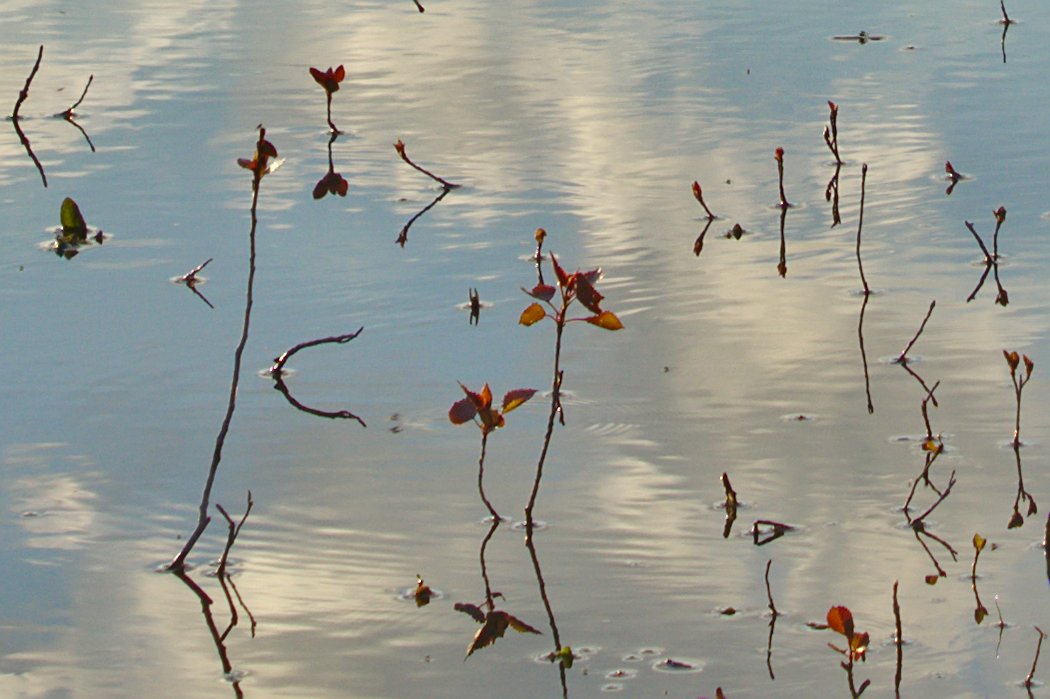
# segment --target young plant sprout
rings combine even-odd
[[[831,127],[825,126],[823,134],[825,142],[832,154],[834,155],[837,165],[843,164],[839,152],[837,136],[837,123],[838,105],[834,102],[829,100],[828,103],[830,114],[829,119]]]
[[[1026,355],[1019,356],[1016,351],[1011,352],[1004,349],[1003,354],[1009,366],[1016,399],[1015,423],[1012,446],[1023,446],[1019,436],[1022,392],[1031,378],[1035,363]],[[1017,369],[1023,358],[1026,375],[1020,376]]]
[[[327,122],[332,134],[337,135],[343,133],[334,124],[332,120],[331,113],[332,96],[334,92],[338,91],[341,83],[345,77],[346,73],[344,65],[340,65],[334,69],[330,66],[325,72],[313,67],[309,67],[309,72],[318,84],[322,86],[326,93],[327,109]]]
[[[516,389],[505,393],[501,409],[493,409],[492,404],[492,394],[487,382],[480,393],[473,392],[460,383],[466,397],[455,402],[449,410],[448,415],[450,422],[455,425],[473,421],[482,431],[481,451],[479,462],[478,481],[479,495],[495,521],[500,521],[500,516],[487,497],[483,488],[484,468],[488,435],[505,424],[504,415],[527,401],[536,393],[536,389]]]

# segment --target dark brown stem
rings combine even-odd
[[[787,200],[784,188],[784,168],[782,158],[777,160],[778,166],[779,203],[780,208],[787,208],[792,206]]]
[[[856,256],[865,296],[870,295],[870,289],[865,277],[861,257],[861,240],[864,212],[865,194],[866,176],[868,167],[865,162],[862,167],[861,195],[856,245]]]
[[[552,382],[551,408],[549,414],[545,435],[538,462],[533,486],[530,497],[525,509],[526,533],[526,542],[531,541],[533,530],[533,511],[538,494],[546,458],[552,437],[556,417],[562,415],[562,425],[564,420],[562,413],[560,395],[560,389],[563,378],[563,372],[560,367],[560,358],[562,339],[568,302],[563,300],[561,309],[554,319],[556,324],[556,336],[554,366],[554,376]]]
[[[976,231],[974,225],[968,221],[964,221],[965,225],[975,238],[984,255],[986,263],[990,263],[997,258],[993,254],[989,252],[982,239]]]
[[[274,363],[267,372],[272,376],[278,375],[282,373],[286,362],[295,354],[303,349],[324,344],[345,344],[354,339],[363,331],[363,326],[356,331],[352,333],[322,338],[303,342],[296,345],[283,353],[278,357],[274,359]]]
[[[1035,629],[1039,635],[1037,646],[1031,669],[1026,678],[1024,683],[1026,688],[1030,689],[1033,683],[1034,675],[1039,657],[1042,643],[1047,634],[1038,627],[1036,625]]]
[[[413,168],[438,182],[447,189],[458,188],[460,185],[452,183],[436,175],[415,163],[408,157],[404,143],[399,139],[395,144],[395,148],[403,160]]]
[[[928,311],[917,332],[905,348],[901,352],[896,359],[896,363],[905,364],[909,361],[907,354],[919,338],[921,335],[936,305],[936,301],[932,300],[930,305]]]
[[[1005,4],[1004,0],[1000,0],[1001,10],[1002,14],[1002,18],[1001,23],[1008,25],[1014,22],[1010,19],[1005,8]]]
[[[201,605],[201,610],[207,626],[216,648],[224,674],[230,676],[233,669],[223,637],[215,623],[211,608],[213,601],[198,584],[189,577],[183,568],[171,570],[197,597]],[[240,699],[244,696],[239,684],[239,680],[233,680],[232,685],[235,696]]]
[[[42,58],[44,47],[45,46],[41,45],[34,65],[18,97],[11,116],[14,129],[21,142],[37,169],[42,179],[43,184],[46,189],[47,185],[47,179],[43,167],[41,163],[33,151],[29,140],[19,125],[19,111],[22,104],[28,97],[30,85],[36,74],[39,68]]]
[[[480,497],[488,509],[491,515],[495,520],[499,520],[500,516],[486,496],[483,485],[484,471],[484,466],[486,453],[487,439],[488,431],[482,430],[481,450],[479,459],[478,486]]]
[[[841,169],[841,163],[837,163],[835,173],[829,181],[825,190],[825,199],[832,202],[832,223],[831,228],[833,228],[841,223],[841,218],[839,208],[839,180]]]
[[[928,392],[921,404],[921,409],[926,429],[926,440],[934,439],[931,426],[928,415],[928,404],[932,399],[936,407],[936,401],[934,397],[934,393],[939,386],[939,380]]]
[[[869,368],[866,355],[863,331],[864,316],[868,302],[870,298],[870,294],[865,293],[863,299],[858,322],[858,336],[864,372],[865,384],[865,389],[867,401],[867,407],[869,414],[874,414],[874,408],[871,394]]]
[[[956,482],[954,469],[950,475],[950,476],[948,485],[933,504],[924,512],[918,517],[913,520],[913,529],[915,524],[916,523],[922,523],[927,516],[945,499],[947,498]],[[933,537],[927,533],[929,536]]]
[[[549,598],[538,555],[530,529],[531,524],[527,523],[528,533],[525,540],[525,544],[529,552],[536,576],[541,599],[548,617],[548,622],[551,629],[555,655],[562,650],[559,630],[555,619],[552,605]],[[568,697],[565,667],[564,662],[557,662],[563,699]]]
[[[424,6],[420,4],[419,0],[413,0],[420,13],[424,13],[426,11],[425,10]]]
[[[772,643],[773,636],[776,620],[780,614],[776,608],[772,598],[769,577],[769,573],[772,560],[768,559],[765,571],[765,580],[768,602],[768,607],[771,612],[771,619],[769,625],[769,634],[767,644],[767,669],[771,680],[775,680],[775,675],[773,671],[771,663]]]
[[[485,590],[486,599],[485,603],[488,613],[494,610],[494,594],[492,591],[490,581],[487,570],[486,557],[486,553],[487,545],[502,522],[499,517],[494,517],[492,524],[486,535],[483,539],[479,552],[479,559]]]
[[[216,507],[226,520],[228,525],[228,534],[227,541],[216,572],[217,576],[221,579],[225,576],[228,557],[230,551],[251,511],[254,504],[250,489],[247,496],[247,507],[239,522],[235,523],[228,513],[220,504],[216,504]]]
[[[291,405],[300,411],[320,417],[331,419],[349,419],[354,420],[359,423],[362,427],[368,427],[362,418],[348,410],[327,411],[314,408],[306,405],[297,400],[291,393],[282,376],[278,374],[273,376],[275,383],[274,389],[280,392]]]
[[[62,118],[68,121],[72,121],[74,114],[74,110],[82,103],[85,98],[89,88],[93,81],[93,74],[91,74],[81,95],[76,102],[64,111],[52,115],[57,118]]]
[[[226,412],[217,437],[208,474],[201,498],[197,525],[179,553],[167,566],[168,571],[184,571],[186,558],[210,523],[208,512],[210,497],[221,458],[226,437],[228,433],[236,406],[237,392],[241,370],[243,352],[248,338],[253,300],[253,291],[256,268],[256,252],[257,206],[261,179],[265,171],[260,165],[253,172],[252,199],[250,213],[251,221],[249,235],[249,270],[246,288],[246,296],[241,335],[234,352],[234,363]],[[265,129],[260,128],[260,133],[257,145],[257,152],[262,154]]]
[[[326,90],[327,104],[327,122],[333,135],[337,135],[343,133],[334,124],[332,120],[331,114],[332,96],[332,92]]]
[[[707,219],[707,222],[703,229],[694,242],[693,251],[696,256],[701,255],[705,237],[712,224],[715,219],[713,217]]]
[[[902,675],[903,644],[902,631],[902,625],[900,611],[900,607],[898,601],[898,587],[899,581],[895,581],[893,587],[893,609],[895,620],[895,632],[896,660],[895,685],[895,693],[898,698]]]
[[[417,220],[425,214],[439,202],[449,193],[450,189],[445,186],[439,195],[430,203],[417,213],[406,223],[400,232],[398,237],[395,242],[403,248],[407,240],[409,229]]]
[[[39,69],[42,59],[44,49],[44,45],[41,45],[34,65],[30,73],[25,82],[24,86],[20,92],[13,110],[12,115],[13,121],[17,122],[19,118],[19,111],[22,104],[28,97],[31,83]]]
[[[786,256],[786,243],[785,230],[786,216],[788,205],[781,208],[779,225],[780,233],[780,245],[779,260],[777,269],[781,278],[785,278],[787,273]]]

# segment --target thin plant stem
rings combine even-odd
[[[861,259],[861,238],[864,213],[865,193],[866,177],[868,166],[865,162],[862,166],[861,194],[856,245],[856,254],[860,275],[862,282],[865,296],[870,295],[870,289],[866,280]]]
[[[249,252],[249,269],[246,290],[246,296],[241,335],[234,352],[234,361],[226,412],[216,439],[210,466],[200,503],[197,525],[179,553],[167,566],[168,571],[184,571],[186,558],[210,523],[209,509],[211,493],[222,456],[224,444],[229,431],[236,405],[237,392],[241,370],[243,352],[248,339],[253,301],[253,292],[256,267],[256,252],[257,208],[260,184],[265,171],[261,164],[253,170],[252,199],[250,211]],[[261,128],[256,152],[263,153],[262,145],[266,130]]]
[[[481,450],[479,459],[478,482],[479,493],[482,500],[495,520],[499,520],[500,516],[486,496],[483,485],[484,471],[484,465],[485,461],[488,431],[482,430]]]
[[[936,301],[932,300],[927,313],[918,330],[912,339],[900,354],[895,361],[898,363],[904,364],[909,361],[907,355],[908,351],[912,348],[921,335],[936,305]]]

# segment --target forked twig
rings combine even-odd
[[[239,522],[235,523],[222,505],[217,503],[216,507],[226,520],[228,524],[228,534],[227,541],[216,571],[217,575],[220,579],[224,577],[229,553],[251,511],[254,503],[250,489],[247,496],[247,507]]]

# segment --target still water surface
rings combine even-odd
[[[20,121],[48,177],[47,189],[11,127],[0,140],[0,320],[5,352],[0,519],[0,694],[21,697],[369,697],[714,696],[850,696],[831,632],[809,629],[835,604],[847,605],[873,642],[856,680],[872,679],[865,696],[894,696],[893,583],[898,580],[905,645],[901,694],[975,697],[1023,695],[1040,627],[1050,627],[1044,548],[1050,352],[1046,143],[1050,8],[1014,1],[1006,39],[995,3],[798,3],[432,0],[421,15],[412,3],[114,2],[99,6],[27,1],[0,6],[0,92],[13,105],[42,43],[46,49]],[[534,280],[534,229],[569,268],[604,268],[600,290],[627,327],[616,334],[573,323],[564,346],[566,426],[555,431],[537,506],[537,555],[562,642],[581,656],[564,675],[542,658],[555,644],[522,531],[502,525],[486,548],[487,572],[499,606],[545,633],[508,635],[462,661],[477,624],[451,605],[485,600],[478,552],[487,531],[476,487],[478,431],[450,425],[445,413],[466,386],[550,388],[554,327],[516,325]],[[244,608],[222,645],[233,671],[226,674],[197,595],[172,575],[156,574],[190,533],[227,397],[247,278],[250,178],[235,162],[251,154],[259,122],[286,161],[261,187],[255,303],[237,405],[213,497],[238,517],[250,488],[256,502],[229,562]],[[485,487],[497,509],[520,521],[542,442],[549,396],[541,393],[489,439]],[[930,474],[942,490],[954,469],[958,483],[925,524],[959,553],[926,539],[946,576],[928,586],[936,569],[900,509],[923,465],[923,388],[892,360],[915,334],[932,299],[938,304],[914,350],[912,368],[937,390],[929,421],[946,445]],[[1008,531],[1018,482],[1011,440],[1015,401],[1002,348],[1026,352],[1036,363],[1022,414],[1024,484],[1041,510]],[[358,339],[297,354],[288,384],[298,400],[323,410],[352,410],[368,424],[319,418],[293,409],[260,373],[292,344],[365,327]],[[67,261],[45,250],[67,195],[111,238]],[[350,182],[346,198],[310,196],[329,166],[324,95],[307,70],[341,64],[349,74],[333,100],[333,166]],[[225,545],[225,525],[217,517],[191,556],[191,578],[210,596],[219,633],[230,619],[222,587],[206,573]],[[862,162],[869,165],[863,233],[864,270],[873,289],[862,325],[874,413],[868,414],[858,323],[863,301],[855,254]],[[986,266],[965,220],[990,242],[1000,204],[1010,212],[999,236],[1001,307],[993,278],[967,303]],[[839,104],[841,225],[823,195],[836,166],[821,137],[830,99]],[[403,248],[394,240],[442,190],[399,159],[391,144],[401,138],[416,161],[460,185],[413,223]],[[977,590],[990,615],[977,625],[970,575],[975,531],[995,543],[981,554]],[[728,472],[743,504],[731,535],[724,539],[721,474]],[[747,533],[755,518],[791,523],[798,530],[759,548]],[[203,301],[170,280],[210,257]],[[698,257],[692,247],[706,223],[689,187],[696,179],[716,215]],[[775,147],[786,149],[783,277]],[[441,594],[424,608],[403,598],[419,574]],[[73,104],[91,73],[95,79],[76,115],[85,133],[50,115]],[[770,644],[765,569],[771,559],[769,583],[779,613]],[[485,303],[475,327],[462,307],[474,287]],[[946,197],[945,160],[968,176]],[[932,489],[918,489],[913,517],[937,501]],[[882,41],[834,40],[865,30]],[[665,667],[669,658],[701,672]]]

